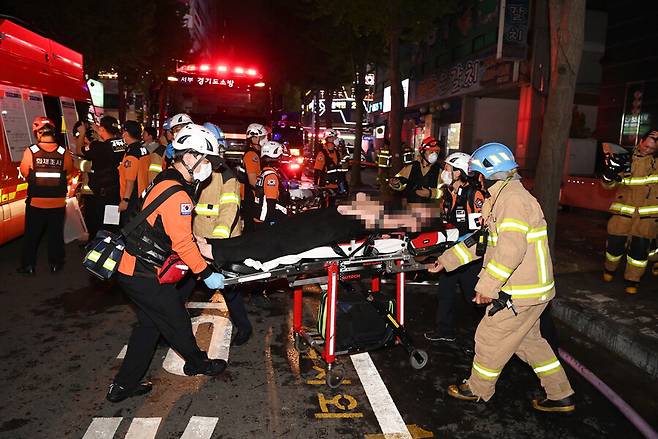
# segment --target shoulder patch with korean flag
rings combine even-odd
[[[184,216],[188,216],[192,214],[192,212],[193,208],[192,203],[181,203],[180,206],[180,214]]]

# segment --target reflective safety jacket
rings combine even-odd
[[[149,154],[150,162],[148,172],[148,180],[149,184],[153,181],[158,174],[165,168],[165,162],[164,158],[165,154],[165,148],[163,145],[160,145]]]
[[[447,211],[446,219],[448,223],[454,225],[459,231],[460,237],[479,229],[479,219],[485,199],[483,192],[469,184],[455,189],[451,187],[449,195],[445,200]]]
[[[257,209],[255,221],[271,224],[287,216],[287,208],[290,197],[286,186],[283,181],[281,176],[274,168],[266,166],[257,180],[255,188],[255,194]]]
[[[654,156],[641,156],[636,149],[633,155],[630,173],[622,174],[622,181],[618,182],[614,181],[608,184],[602,181],[604,187],[611,188],[618,187],[616,197],[609,209],[611,213],[628,217],[632,217],[637,216],[642,219],[649,218],[658,219],[658,159]]]
[[[409,202],[425,202],[431,200],[436,200],[442,197],[443,192],[441,187],[442,185],[439,177],[441,168],[437,163],[431,164],[425,161],[416,160],[404,167],[394,176],[402,181],[401,185],[397,188],[392,189],[402,191]],[[414,192],[421,188],[426,188],[430,190],[430,197],[426,198],[420,197]]]
[[[486,297],[496,298],[501,290],[511,295],[514,301],[521,306],[543,303],[553,298],[555,294],[552,261],[548,246],[546,224],[543,213],[537,201],[523,186],[519,180],[498,181],[489,190],[491,196],[483,203],[482,216],[489,232],[487,249],[484,255],[483,267],[475,291]],[[474,244],[470,248],[463,242],[454,246],[439,257],[439,261],[449,272],[477,258]]]
[[[196,236],[219,239],[239,236],[241,232],[239,222],[240,196],[240,185],[235,175],[228,167],[221,172],[212,172],[210,183],[201,191],[198,202],[195,207],[195,216],[193,222],[193,231]]]
[[[41,208],[56,208],[65,206],[65,200],[67,193],[67,174],[73,170],[73,164],[71,156],[67,149],[54,143],[44,143],[32,145],[24,151],[20,166],[20,174],[25,176],[28,183],[27,194],[28,202],[31,206]]]
[[[315,178],[315,184],[323,186],[337,188],[338,181],[343,177],[343,171],[340,165],[340,156],[337,147],[330,151],[323,147],[317,154],[314,162]]]

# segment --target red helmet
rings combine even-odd
[[[421,145],[419,149],[421,153],[425,151],[436,151],[436,152],[440,151],[440,146],[438,140],[431,136],[424,138]]]
[[[43,116],[37,116],[34,120],[32,124],[32,129],[33,133],[34,133],[48,125],[55,129],[55,125],[53,121],[47,117]]]

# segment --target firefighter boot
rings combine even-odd
[[[479,400],[479,397],[473,394],[466,380],[464,380],[462,384],[457,385],[457,384],[450,385],[448,388],[448,395],[454,398],[467,401],[475,401]]]
[[[639,282],[629,281],[627,280],[625,284],[625,293],[633,295],[638,293]]]
[[[540,411],[544,412],[563,413],[567,413],[575,411],[575,404],[571,395],[562,399],[558,400],[552,400],[548,399],[538,400],[536,399],[532,401],[532,405],[534,409]]]

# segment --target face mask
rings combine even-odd
[[[444,184],[449,185],[451,184],[453,180],[452,176],[452,172],[445,170],[444,169],[441,173],[441,179]]]
[[[438,160],[438,154],[435,152],[431,152],[427,158],[428,163],[433,164]]]
[[[211,163],[204,163],[206,164],[201,164],[197,166],[197,168],[193,174],[194,179],[200,181],[200,182],[204,181],[209,177],[211,176],[212,172],[212,167]]]

